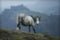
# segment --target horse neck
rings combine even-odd
[[[35,24],[36,22],[36,18],[34,17],[32,17],[34,21]]]

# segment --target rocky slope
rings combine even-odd
[[[48,35],[40,33],[41,34],[33,33],[29,33],[20,31],[10,30],[4,30],[0,29],[0,40],[60,40],[58,37],[52,37]]]

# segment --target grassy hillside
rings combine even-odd
[[[42,34],[30,33],[20,31],[8,30],[4,30],[0,29],[0,40],[58,40],[60,39],[56,37],[52,37],[45,34]]]

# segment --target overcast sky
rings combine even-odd
[[[1,11],[5,10],[3,9],[8,9],[12,7],[10,6],[17,6],[22,4],[31,10],[40,12],[48,14],[56,12],[58,12],[58,7],[59,5],[58,0],[27,0],[29,1],[25,0],[14,0],[16,1],[8,0],[10,1],[4,0],[6,1],[3,0],[1,2],[0,0],[1,4],[0,2],[1,6]]]

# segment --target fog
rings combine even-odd
[[[7,0],[9,1],[5,0],[7,1],[2,0],[1,3],[1,12],[5,9],[10,9],[12,5],[13,6],[17,6],[22,4],[31,10],[43,13],[48,14],[57,12],[55,13],[58,13],[59,8],[58,7],[59,5],[58,0],[34,0],[36,1],[32,0],[25,0],[27,1],[23,0],[14,0],[16,1],[12,0],[14,1],[10,0],[11,1]]]

